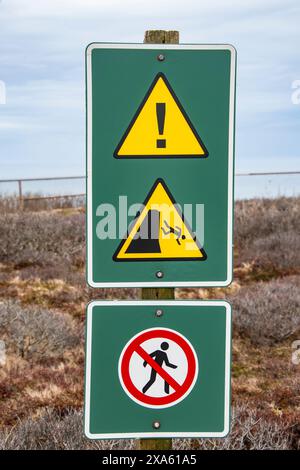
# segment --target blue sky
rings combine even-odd
[[[300,144],[299,139],[300,117],[300,106],[292,103],[292,83],[300,78],[300,0],[187,0],[180,2],[173,0],[38,0],[1,0],[0,5],[0,81],[4,82],[6,89],[6,104],[0,104],[0,158],[1,178],[51,176],[84,174],[85,164],[84,50],[87,44],[94,41],[109,42],[142,42],[145,29],[176,29],[180,31],[180,40],[184,43],[233,43],[238,52],[237,111],[236,146],[236,169],[241,171],[292,170],[300,169]]]

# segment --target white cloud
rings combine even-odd
[[[298,45],[300,41],[300,0],[212,0],[186,0],[182,3],[171,0],[87,0],[3,0],[0,4],[0,80],[5,81],[7,90],[7,104],[0,107],[1,137],[9,130],[10,139],[5,139],[5,151],[0,153],[5,156],[11,153],[10,148],[14,148],[22,130],[41,131],[41,142],[25,140],[28,155],[41,145],[47,136],[48,142],[45,160],[55,149],[55,156],[50,155],[54,165],[60,165],[69,144],[70,135],[76,135],[76,143],[73,147],[72,162],[82,162],[84,142],[84,49],[88,43],[96,41],[119,42],[142,42],[145,29],[179,29],[182,43],[227,42],[234,44],[238,51],[238,82],[237,93],[238,152],[251,157],[248,143],[258,132],[258,122],[270,128],[278,127],[282,140],[291,142],[295,149],[299,148],[296,115],[299,108],[291,104],[291,82],[300,78]],[[262,137],[265,153],[277,152],[271,133]],[[56,145],[65,133],[68,137],[60,145]],[[22,140],[18,140],[20,146],[25,145]]]
[[[17,120],[1,120],[0,118],[0,132],[3,131],[29,131],[27,130],[33,131],[37,131],[44,128],[39,124],[37,123],[31,123],[24,119],[23,121],[19,119]]]
[[[224,0],[203,0],[200,2],[196,0],[188,0],[176,3],[172,0],[153,0],[149,2],[138,0],[45,0],[38,2],[35,0],[28,0],[24,3],[19,0],[6,0],[2,3],[6,4],[10,3],[6,10],[12,9],[15,14],[19,15],[23,18],[27,16],[31,18],[40,17],[61,17],[71,13],[74,16],[79,15],[82,19],[82,15],[98,12],[102,14],[110,13],[111,15],[124,14],[130,15],[141,14],[145,19],[149,15],[155,14],[157,18],[166,14],[169,16],[176,15],[190,16],[190,12],[202,12],[203,15],[213,14],[214,15],[219,14],[231,16],[235,16],[243,14],[248,17],[252,14],[261,14],[265,12],[270,12],[282,11],[291,6],[296,5],[295,1],[287,0],[283,4],[281,0],[245,0],[242,2],[239,0],[228,0],[225,4]]]
[[[50,80],[44,79],[46,80],[32,80],[17,86],[15,85],[9,88],[10,101],[7,104],[15,108],[28,107],[37,109],[38,108],[48,108],[74,110],[82,112],[84,111],[84,91],[80,82]]]

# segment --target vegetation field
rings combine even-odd
[[[2,201],[0,220],[0,338],[3,352],[0,358],[0,449],[129,449],[135,446],[134,440],[90,441],[83,436],[82,416],[83,396],[85,305],[91,299],[137,299],[140,295],[140,289],[89,289],[85,281],[85,210],[76,207],[48,208],[41,210],[6,210]],[[178,449],[300,449],[300,352],[297,357],[296,347],[300,338],[300,197],[242,201],[235,205],[235,258],[234,281],[229,288],[203,289],[176,289],[176,299],[226,298],[232,303],[234,315],[232,382],[232,396],[233,412],[231,434],[223,440],[173,440],[173,447]]]

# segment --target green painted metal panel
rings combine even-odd
[[[88,198],[87,221],[87,281],[93,287],[126,286],[224,286],[230,284],[232,277],[233,176],[235,77],[236,57],[234,47],[225,45],[186,45],[92,44],[87,49],[87,173],[88,177],[87,190]],[[127,206],[143,203],[157,179],[163,179],[178,205],[192,204],[192,214],[184,214],[194,231],[196,205],[204,205],[204,230],[202,244],[207,256],[206,260],[170,260],[159,259],[148,261],[115,262],[113,256],[126,232],[120,232],[120,217],[119,212],[120,196],[126,196]],[[114,158],[114,153],[154,79],[159,74],[164,74],[208,151],[208,157],[188,158]],[[116,235],[102,240],[97,234],[97,226],[106,214],[96,209],[103,204],[112,205],[116,211]],[[166,60],[160,61],[156,58],[160,54],[164,54]],[[158,271],[163,272],[163,277],[157,278]]]
[[[222,437],[229,432],[230,404],[230,358],[231,336],[231,307],[224,301],[96,301],[88,305],[87,316],[86,385],[85,400],[85,434],[91,438],[154,437]],[[184,337],[191,345],[197,358],[198,370],[195,381],[187,396],[177,403],[163,408],[146,406],[135,401],[124,389],[120,380],[119,363],[123,351],[136,335],[146,330],[169,329]],[[168,353],[170,362],[178,366],[178,374],[183,360],[170,346]],[[142,366],[143,359],[137,355],[131,374],[138,376]],[[162,386],[157,383],[158,393],[162,397],[167,396]],[[175,370],[162,365],[174,379]],[[163,310],[163,315],[159,317],[155,316],[158,309]],[[153,428],[153,422],[159,422],[160,426],[157,430]],[[144,369],[146,375],[151,372],[149,367]],[[154,393],[151,387],[146,393],[150,395]],[[143,345],[150,353],[152,347]]]

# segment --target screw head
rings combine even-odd
[[[160,427],[160,422],[158,421],[154,421],[152,424],[153,428],[155,429],[159,429]]]
[[[164,54],[160,54],[157,56],[157,60],[160,61],[164,61],[165,59],[165,55]]]
[[[164,274],[162,271],[157,271],[156,273],[156,277],[160,279],[163,278]]]
[[[163,310],[161,309],[157,309],[155,314],[157,318],[158,317],[161,317],[163,314]]]

